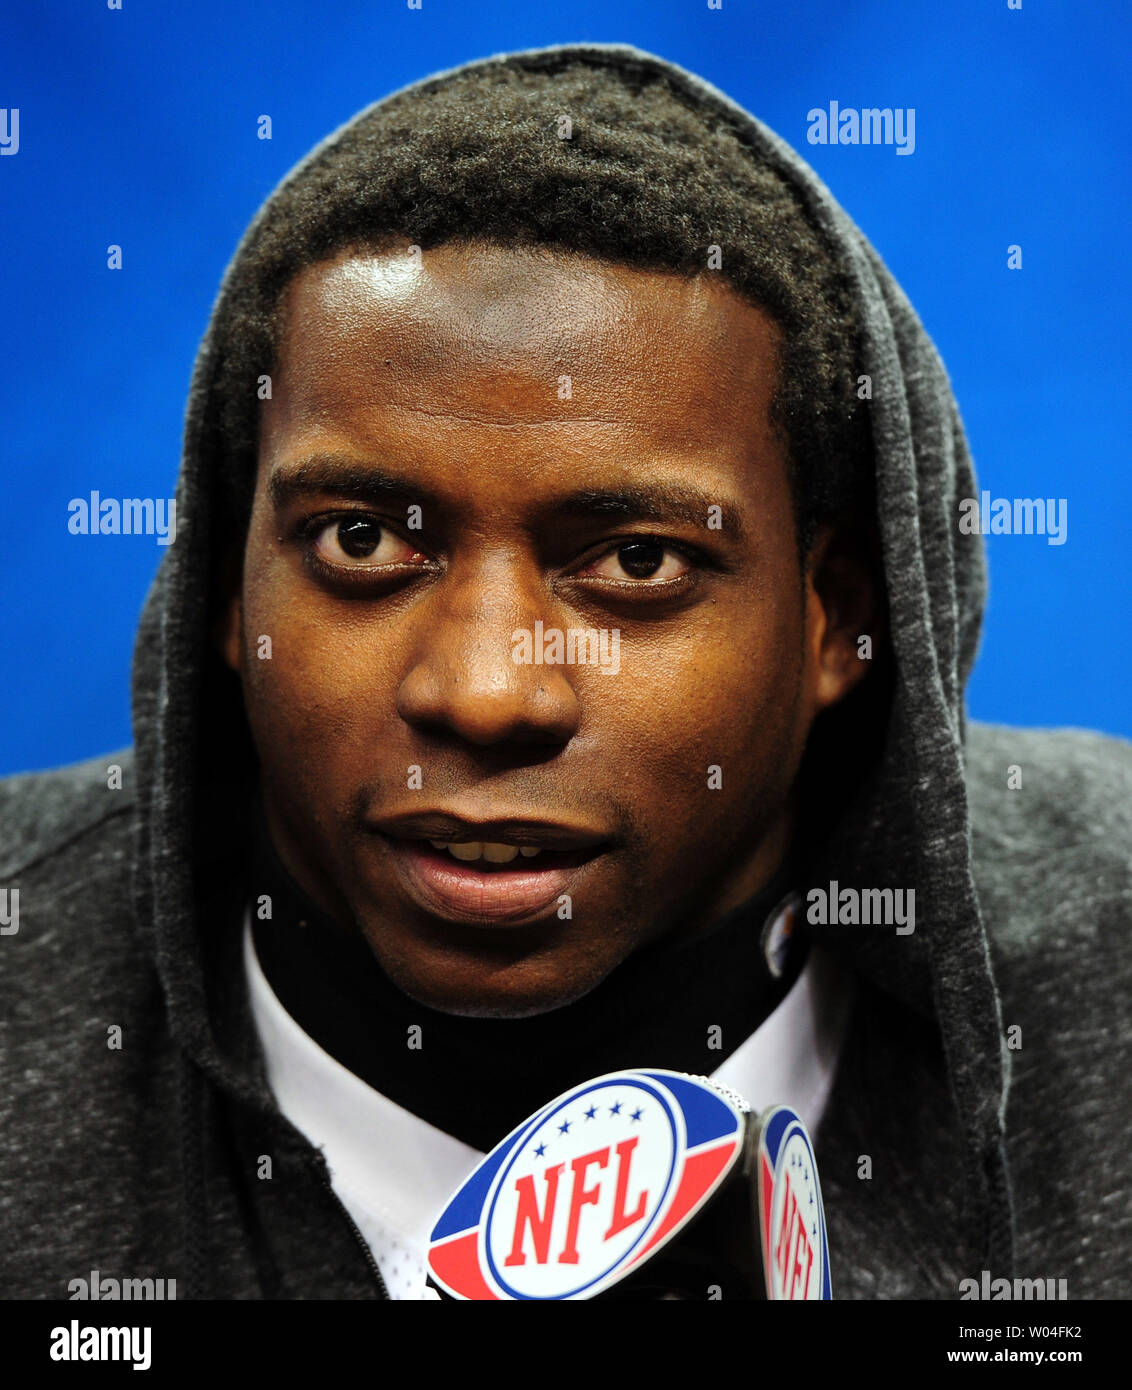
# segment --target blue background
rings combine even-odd
[[[1068,498],[1068,543],[1050,547],[1042,537],[987,537],[992,593],[969,705],[975,717],[1032,725],[1070,724],[1132,735],[1127,589],[1132,483],[1125,446],[1130,358],[1127,228],[1130,161],[1123,66],[1132,47],[1132,20],[1124,6],[1026,0],[1020,13],[998,0],[909,5],[902,0],[724,0],[721,12],[698,0],[572,0],[565,5],[441,0],[334,3],[124,0],[121,13],[90,2],[8,6],[0,65],[0,106],[20,108],[20,152],[0,160],[3,269],[0,297],[3,429],[0,439],[1,651],[0,772],[51,766],[129,742],[128,673],[139,606],[163,550],[148,536],[95,540],[67,533],[67,502],[98,488],[106,497],[172,495],[190,370],[223,271],[247,222],[282,175],[323,136],[382,94],[427,74],[490,53],[567,41],[631,42],[701,73],[797,146],[868,235],[906,290],[949,366],[983,486],[995,496]],[[809,147],[804,113],[833,99],[843,106],[916,107],[916,153],[901,158],[892,147]],[[1024,270],[1006,270],[1008,244],[1022,244]],[[106,269],[108,244],[124,246],[124,269]],[[273,140],[256,139],[260,114],[273,117]]]

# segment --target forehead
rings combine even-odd
[[[271,408],[276,425],[377,408],[438,410],[498,424],[583,421],[720,442],[760,432],[776,385],[778,329],[767,313],[741,297],[711,271],[695,277],[629,267],[545,248],[506,248],[480,243],[456,243],[417,254],[406,245],[380,252],[351,250],[302,270],[291,282],[283,298],[277,372],[283,386],[283,409]]]

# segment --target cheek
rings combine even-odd
[[[772,596],[729,605],[715,605],[692,632],[626,645],[620,676],[603,679],[616,688],[604,695],[610,739],[624,773],[656,806],[642,806],[643,813],[716,814],[740,800],[786,793],[804,734],[800,727],[802,664],[799,606],[788,598]]]
[[[275,581],[269,568],[261,581],[244,593],[243,684],[248,717],[266,772],[282,768],[288,779],[303,783],[304,795],[317,801],[336,796],[360,770],[373,771],[375,750],[385,744],[395,715],[396,659],[394,651],[395,623],[375,634],[373,623],[337,610],[333,613],[308,590]],[[271,637],[270,659],[260,656],[264,636]]]

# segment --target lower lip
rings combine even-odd
[[[424,842],[386,838],[403,881],[417,904],[438,917],[480,925],[516,925],[533,920],[553,908],[594,854],[555,854],[556,863],[539,868],[531,867],[530,860],[520,860],[524,867],[483,870],[474,863],[460,863],[444,850],[436,850]]]

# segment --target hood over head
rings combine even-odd
[[[916,888],[916,926],[912,936],[867,927],[827,928],[823,939],[884,990],[937,1021],[968,1161],[971,1214],[992,1269],[1011,1274],[1012,1218],[1003,1133],[1009,1065],[986,937],[973,884],[964,765],[964,689],[977,648],[986,585],[981,537],[957,533],[957,503],[978,493],[962,426],[944,367],[910,304],[874,250],[813,171],[784,141],[710,85],[666,61],[626,46],[578,45],[494,57],[428,78],[367,108],[321,143],[289,174],[255,216],[227,271],[193,371],[177,497],[178,531],[147,598],[135,651],[133,693],[139,805],[135,906],[152,942],[176,1041],[207,1079],[234,1094],[250,1095],[246,1078],[218,1033],[207,904],[247,841],[247,790],[254,766],[236,679],[219,662],[212,633],[225,549],[237,535],[254,473],[256,378],[270,371],[271,324],[262,304],[304,262],[385,233],[429,246],[448,236],[427,214],[445,179],[413,153],[436,119],[465,121],[457,156],[472,167],[490,153],[493,119],[538,122],[552,130],[564,111],[574,119],[576,139],[534,142],[522,167],[505,170],[525,211],[512,235],[467,211],[470,229],[487,238],[540,241],[641,264],[672,264],[645,224],[627,257],[614,242],[645,176],[615,146],[627,109],[606,99],[612,86],[630,94],[643,142],[663,142],[685,162],[684,189],[671,190],[671,214],[702,268],[708,242],[721,244],[727,279],[753,286],[775,230],[753,246],[747,227],[700,225],[694,215],[705,161],[700,149],[680,153],[684,122],[693,122],[725,160],[749,166],[752,197],[767,189],[766,218],[774,218],[774,197],[794,199],[838,266],[837,281],[815,283],[814,293],[843,330],[851,319],[858,346],[850,383],[828,371],[828,393],[804,421],[801,401],[779,402],[793,433],[808,430],[807,447],[821,452],[853,407],[858,376],[872,378],[867,420],[875,462],[875,501],[891,644],[891,680],[872,762],[856,771],[811,867],[811,883]],[[613,203],[596,225],[615,229],[579,246],[563,189],[581,181],[576,162],[588,159],[617,164],[601,193]],[[434,98],[457,96],[456,115],[437,116]],[[542,180],[537,216],[530,213],[530,180]]]

